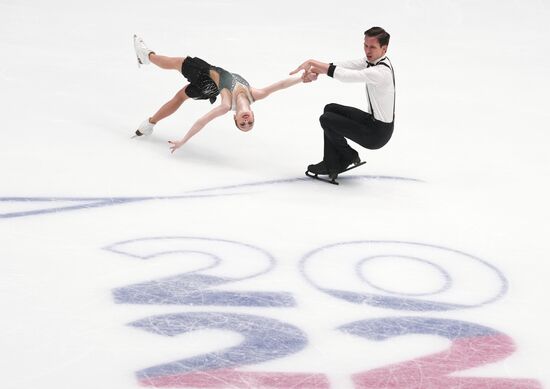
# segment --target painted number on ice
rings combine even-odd
[[[402,311],[443,311],[479,307],[499,299],[507,291],[507,281],[500,271],[488,262],[459,251],[442,247],[412,242],[382,241],[357,241],[334,244],[316,249],[305,255],[300,263],[300,272],[311,286],[335,298],[356,304]],[[332,386],[324,372],[270,372],[244,371],[239,368],[290,356],[304,350],[308,343],[307,335],[298,327],[282,321],[262,316],[229,312],[183,312],[148,317],[132,322],[129,326],[162,336],[171,337],[196,331],[217,329],[237,334],[243,339],[239,344],[212,352],[167,362],[137,371],[137,378],[142,385],[156,387],[209,388],[304,388],[327,389]],[[181,274],[136,283],[112,290],[115,303],[152,305],[286,308],[297,306],[291,293],[280,291],[262,291],[220,290],[236,282],[266,275],[275,267],[275,259],[266,251],[251,245],[228,240],[197,237],[157,237],[138,239],[115,243],[105,249],[129,258],[149,261],[155,259],[178,261],[182,268]],[[443,337],[450,341],[449,348],[438,353],[354,374],[351,378],[356,389],[388,388],[444,389],[457,386],[465,389],[492,388],[540,389],[541,385],[536,380],[457,376],[453,373],[505,359],[515,351],[515,345],[509,336],[488,327],[461,321],[422,317],[385,317],[347,323],[333,330],[370,340],[381,341],[402,335],[419,334]],[[435,279],[430,290],[396,290],[394,285],[381,284],[369,276],[377,269],[398,264],[401,268],[408,264],[432,275]],[[483,278],[485,287],[467,301],[460,291],[465,281],[457,269],[458,262],[462,273],[472,271]],[[358,281],[350,284],[350,276]]]

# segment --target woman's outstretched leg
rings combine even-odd
[[[151,63],[153,63],[163,69],[173,69],[181,71],[181,67],[186,57],[170,57],[158,55],[153,51],[149,49],[141,37],[134,35],[134,46],[137,58],[139,64],[144,65]]]
[[[149,120],[150,123],[155,124],[159,121],[167,117],[175,112],[183,103],[188,97],[185,91],[188,86],[186,86],[179,91],[178,91],[176,95],[170,100],[161,107]]]
[[[136,136],[150,135],[153,131],[155,125],[159,121],[174,113],[183,103],[188,97],[185,91],[187,87],[186,86],[179,91],[178,91],[174,97],[166,103],[151,117],[143,121],[135,133]]]
[[[183,62],[185,61],[186,57],[171,57],[159,55],[153,52],[151,52],[148,57],[151,63],[152,63],[163,69],[172,69],[181,72]]]

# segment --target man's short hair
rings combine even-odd
[[[388,46],[390,38],[390,34],[386,32],[383,28],[379,27],[372,27],[364,32],[365,36],[372,37],[376,37],[381,47],[382,46]]]

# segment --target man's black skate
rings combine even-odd
[[[328,175],[329,173],[328,169],[324,160],[316,164],[312,164],[308,166],[307,171],[313,174]]]
[[[329,175],[330,173],[326,164],[324,160],[316,164],[313,164],[309,165],[305,173],[307,176],[320,180],[327,182],[331,182],[330,181],[324,178],[317,177],[320,175]]]
[[[366,163],[365,161],[361,161],[358,155],[354,160],[344,166],[346,167],[339,171],[329,171],[324,161],[319,163],[315,165],[309,165],[308,169],[305,173],[307,176],[319,180],[336,185],[340,185],[336,180],[339,174],[353,169],[362,165]],[[328,175],[328,178],[319,177],[319,175]]]

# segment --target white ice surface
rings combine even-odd
[[[6,389],[53,388],[137,388],[136,370],[239,344],[240,335],[211,329],[168,338],[131,328],[127,324],[151,315],[200,311],[258,315],[286,322],[303,330],[309,342],[305,349],[291,356],[242,368],[249,371],[322,372],[328,376],[333,388],[352,388],[350,374],[444,350],[449,342],[439,337],[418,334],[376,343],[339,333],[333,329],[356,320],[408,315],[466,321],[489,327],[511,336],[518,350],[505,360],[457,373],[461,376],[529,378],[549,386],[550,320],[548,313],[550,267],[548,263],[550,147],[548,96],[550,88],[550,7],[548,1],[461,1],[457,0],[300,2],[296,1],[144,1],[0,0],[0,197],[28,200],[0,202],[0,215],[70,205],[83,198],[112,199],[143,196],[149,200],[0,219],[0,387]],[[365,108],[364,87],[321,77],[316,83],[292,87],[254,105],[257,125],[250,134],[237,131],[229,117],[218,118],[172,156],[166,141],[179,138],[211,106],[206,102],[186,102],[176,114],[159,123],[150,138],[129,140],[134,129],[186,84],[182,75],[148,66],[138,69],[133,52],[132,33],[140,33],[152,49],[165,55],[192,55],[241,74],[258,88],[277,80],[308,58],[332,61],[362,57],[362,32],[372,25],[383,25],[392,35],[389,53],[397,75],[396,132],[387,146],[378,151],[359,150],[368,164],[343,176],[338,187],[305,178],[305,166],[321,159],[322,139],[318,118],[325,103],[334,102]],[[480,307],[438,312],[407,312],[347,303],[318,291],[299,271],[303,257],[319,247],[350,241],[388,241],[415,242],[457,250],[488,262],[506,277],[509,288],[501,298]],[[229,290],[291,293],[297,302],[294,308],[201,307],[115,304],[113,289],[191,271],[212,263],[207,254],[169,255],[144,261],[104,249],[118,242],[153,237],[197,237],[239,242],[265,250],[275,261],[271,272],[233,284]],[[441,275],[429,265],[400,258],[413,280],[398,272],[400,256],[431,258],[429,253],[397,252],[391,247],[392,260],[378,267],[374,261],[362,263],[361,274],[385,289],[418,294],[443,287]],[[453,263],[448,269],[454,284],[437,298],[444,302],[471,304],[489,300],[498,290],[497,280],[483,268]],[[329,286],[367,292],[348,261],[333,269],[313,266],[309,277]],[[211,276],[240,277],[262,271],[261,263],[247,264],[239,249],[216,245],[225,266],[203,271]],[[351,253],[357,261],[369,256],[361,250]],[[58,199],[45,204],[29,198]]]

